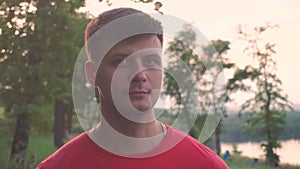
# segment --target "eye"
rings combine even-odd
[[[156,62],[154,60],[148,59],[146,62],[147,65],[154,65]]]
[[[127,65],[128,64],[128,60],[126,59],[124,59],[120,61],[119,65]]]
[[[127,59],[119,59],[115,61],[116,66],[125,66],[129,64]]]
[[[161,65],[161,61],[160,57],[155,55],[150,55],[152,56],[147,56],[144,61],[145,66],[154,67],[160,67]]]

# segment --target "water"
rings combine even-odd
[[[300,140],[286,140],[288,141],[283,141],[281,142],[282,148],[277,150],[277,154],[279,154],[280,158],[280,163],[287,163],[295,165],[300,165],[300,155],[299,157],[300,150]],[[242,151],[241,156],[246,156],[252,158],[264,158],[264,154],[261,148],[260,147],[260,143],[247,142],[245,143],[239,143],[235,145],[237,145],[237,149],[238,151]],[[222,144],[222,153],[223,153],[227,150],[231,152],[232,152],[233,148],[233,144],[223,143]]]

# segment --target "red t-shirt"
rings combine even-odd
[[[167,135],[159,146],[148,152],[143,158],[127,157],[114,154],[103,149],[91,140],[87,133],[83,133],[78,136],[66,144],[57,151],[42,162],[37,167],[37,169],[122,169],[176,169],[229,169],[227,165],[211,150],[191,137],[178,130],[168,126]],[[179,140],[181,141],[174,145],[174,140]],[[151,156],[151,154],[156,152],[156,154]],[[173,145],[168,149],[169,145]]]

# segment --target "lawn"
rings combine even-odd
[[[41,162],[41,161],[54,152],[57,148],[54,146],[53,139],[51,138],[36,136],[30,136],[28,148],[27,157],[28,158],[27,162],[29,166],[28,169],[35,168],[35,166]],[[0,156],[0,160],[1,168],[5,169],[8,168],[8,162],[10,151],[11,141],[13,140],[9,139],[12,137],[4,136],[0,136],[0,147],[1,151]]]
[[[231,169],[275,169],[271,167],[265,165],[265,162],[260,159],[256,165],[252,165],[252,159],[246,157],[234,156],[233,156],[229,159],[231,160],[226,161],[226,162],[230,168]],[[278,168],[281,169],[300,169],[300,166],[299,166],[282,165]]]

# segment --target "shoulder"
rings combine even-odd
[[[192,152],[196,154],[200,154],[203,156],[212,156],[210,155],[215,154],[214,152],[203,144],[199,142],[199,141],[187,134],[175,128],[171,128],[170,126],[170,131],[172,132],[173,136],[173,138],[180,139],[177,146],[174,148],[184,147],[184,149],[190,152]]]
[[[55,152],[40,163],[37,167],[37,169],[41,169],[56,168],[63,168],[64,165],[66,165],[77,158],[79,153],[81,154],[84,150],[85,149],[89,147],[90,143],[87,133],[82,133],[64,145]]]
[[[178,135],[180,139],[182,137],[183,137],[181,141],[172,149],[175,151],[177,151],[176,154],[181,154],[182,157],[187,158],[189,158],[187,160],[191,162],[194,161],[192,162],[196,165],[206,166],[203,168],[220,169],[229,169],[225,162],[213,151],[209,148],[192,137],[185,133],[177,129],[171,128],[170,128],[173,133],[174,131],[174,135]]]

